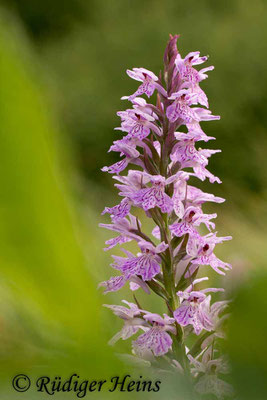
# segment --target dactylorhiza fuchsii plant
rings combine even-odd
[[[190,184],[190,177],[221,183],[220,179],[212,174],[207,168],[209,157],[221,150],[199,149],[196,142],[206,142],[216,138],[205,135],[200,125],[202,121],[218,120],[220,116],[214,116],[209,109],[207,96],[200,87],[201,82],[214,67],[210,66],[199,70],[195,68],[206,61],[207,57],[201,57],[199,52],[191,52],[183,59],[177,49],[177,35],[170,37],[164,56],[164,73],[158,76],[143,67],[127,71],[128,76],[141,83],[134,94],[121,98],[131,103],[131,108],[117,113],[121,120],[121,126],[116,129],[126,134],[121,139],[115,140],[109,150],[120,153],[121,160],[102,170],[112,174],[122,200],[117,206],[104,208],[103,214],[108,213],[111,219],[111,224],[99,225],[117,233],[115,237],[107,241],[105,251],[134,240],[140,249],[136,255],[122,247],[123,256],[112,256],[114,261],[110,266],[119,272],[99,285],[105,288],[105,293],[118,291],[127,283],[134,296],[134,303],[123,300],[123,305],[105,305],[123,320],[123,328],[110,341],[112,345],[120,339],[132,338],[132,352],[134,357],[144,360],[154,366],[161,361],[176,372],[185,374],[195,381],[195,389],[200,393],[214,393],[219,399],[232,394],[231,386],[220,377],[228,371],[224,360],[217,356],[216,341],[224,336],[222,325],[227,315],[223,313],[229,302],[225,301],[212,302],[211,293],[222,292],[222,288],[199,288],[207,281],[207,277],[197,278],[198,272],[208,265],[218,274],[223,275],[232,267],[218,258],[214,253],[215,246],[232,238],[217,236],[214,220],[217,214],[205,214],[201,206],[207,202],[223,203],[224,199],[202,191]],[[160,315],[143,309],[134,294],[138,289],[160,296],[166,305],[166,314]],[[150,234],[144,232],[138,217],[133,214],[136,208],[144,210],[144,217],[153,221],[155,227]],[[150,98],[155,91],[157,95],[156,104],[149,104],[143,96]],[[204,227],[208,233],[200,235]]]

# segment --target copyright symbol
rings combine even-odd
[[[23,374],[18,374],[13,378],[12,383],[13,388],[18,392],[25,392],[30,388],[31,384],[31,382],[28,376]]]

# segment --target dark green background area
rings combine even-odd
[[[106,343],[121,327],[121,322],[101,307],[102,302],[118,304],[122,298],[133,301],[127,290],[104,297],[96,289],[98,282],[112,275],[110,254],[102,252],[103,244],[111,235],[98,229],[98,222],[107,222],[109,218],[100,216],[102,208],[118,203],[110,175],[100,172],[101,167],[117,161],[117,154],[106,153],[113,140],[121,135],[112,129],[120,124],[116,112],[129,106],[119,98],[136,90],[136,83],[128,78],[125,72],[127,68],[144,67],[158,73],[162,67],[163,52],[170,32],[182,34],[177,44],[182,55],[198,50],[210,56],[207,64],[216,66],[202,86],[208,95],[212,112],[221,115],[221,120],[203,124],[206,133],[218,139],[207,145],[224,150],[212,158],[208,168],[222,179],[223,185],[197,183],[201,188],[227,198],[226,204],[208,206],[205,211],[218,212],[217,226],[220,236],[232,234],[233,242],[218,247],[217,255],[234,266],[225,279],[210,273],[211,284],[227,287],[226,296],[234,300],[225,351],[229,354],[232,367],[231,378],[239,394],[238,400],[266,398],[266,315],[267,217],[266,206],[267,156],[266,114],[267,30],[267,3],[263,0],[186,1],[174,0],[60,0],[56,1],[30,0],[2,0],[0,14],[0,320],[1,398],[22,398],[10,390],[10,380],[15,373],[28,373],[35,377],[42,373],[72,373],[74,369],[87,377],[111,374],[126,371]],[[190,391],[182,381],[177,388],[167,384],[157,398],[191,400]],[[152,296],[142,297],[152,312],[164,311]],[[114,351],[129,352],[129,343],[120,342]],[[149,224],[144,222],[143,226],[148,232]],[[35,398],[32,391],[28,398]]]
[[[265,193],[267,163],[265,155],[266,141],[266,119],[265,106],[267,97],[266,80],[267,48],[267,32],[266,25],[267,3],[263,0],[249,1],[245,0],[203,1],[120,0],[60,1],[8,0],[7,5],[21,17],[39,53],[40,61],[46,70],[49,82],[57,96],[56,101],[63,125],[75,146],[79,167],[86,178],[93,180],[106,179],[97,174],[104,161],[111,163],[116,159],[111,155],[105,160],[105,154],[112,140],[120,135],[111,130],[120,123],[114,112],[125,107],[126,103],[119,100],[121,96],[131,93],[137,85],[126,77],[125,70],[135,66],[143,66],[158,73],[162,66],[162,56],[169,32],[182,34],[178,44],[182,56],[193,50],[200,50],[203,55],[210,55],[209,64],[216,66],[203,86],[207,90],[212,111],[222,117],[221,123],[207,123],[207,132],[216,135],[217,142],[210,145],[223,149],[228,159],[218,156],[212,164],[213,169],[220,177],[233,185],[258,193]]]

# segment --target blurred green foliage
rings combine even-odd
[[[25,23],[26,28],[29,34],[34,38],[41,41],[46,40],[54,34],[59,35],[65,35],[71,28],[74,21],[83,21],[84,19],[85,4],[84,0],[70,0],[58,1],[48,0],[44,1],[26,0],[2,0],[3,4],[11,9],[13,13],[17,13],[19,16]]]
[[[211,164],[212,169],[233,188],[234,195],[241,206],[245,200],[235,188],[242,188],[246,191],[266,195],[265,185],[267,166],[265,151],[267,145],[265,104],[267,96],[266,85],[262,84],[265,75],[267,32],[266,24],[267,4],[265,0],[256,0],[252,3],[247,0],[202,1],[160,0],[95,0],[75,2],[71,0],[54,2],[25,0],[13,0],[5,3],[21,17],[34,40],[53,95],[55,107],[76,151],[77,164],[85,177],[93,181],[102,182],[108,178],[98,172],[101,166],[115,161],[116,155],[105,155],[110,143],[119,135],[111,129],[120,123],[114,112],[125,107],[126,103],[119,100],[121,96],[132,92],[137,85],[126,77],[125,70],[134,66],[143,66],[156,72],[162,68],[162,55],[169,33],[180,33],[179,46],[183,55],[190,51],[199,49],[201,53],[210,55],[210,63],[217,67],[203,86],[207,91],[213,112],[222,116],[222,121],[207,124],[206,129],[208,134],[215,134],[218,142],[210,144],[223,150],[225,157],[215,157]]]
[[[228,352],[230,356],[232,369],[232,375],[235,386],[240,399],[245,400],[262,400],[266,399],[267,389],[267,350],[266,341],[267,321],[266,317],[267,301],[266,293],[267,277],[266,273],[262,271],[255,274],[250,274],[249,280],[237,293],[233,307],[229,330],[229,339],[226,344]]]
[[[116,0],[92,0],[83,4],[86,9],[83,23],[77,24],[74,19],[72,27],[64,37],[60,34],[60,21],[56,25],[57,15],[51,15],[50,20],[55,26],[52,37],[45,41],[41,41],[30,23],[24,18],[36,40],[41,61],[45,67],[47,74],[47,81],[56,95],[56,102],[63,122],[76,148],[77,160],[84,175],[92,180],[104,179],[98,170],[104,163],[112,163],[117,155],[107,157],[105,154],[112,140],[119,136],[111,129],[120,123],[114,112],[124,108],[127,104],[119,100],[121,96],[132,92],[136,86],[125,74],[125,69],[137,66],[143,66],[156,72],[162,68],[162,55],[169,33],[180,33],[179,46],[183,55],[190,51],[199,49],[201,53],[210,55],[209,64],[214,64],[216,68],[209,78],[203,85],[207,91],[213,112],[222,116],[222,121],[206,124],[207,133],[216,134],[217,142],[211,145],[222,149],[226,156],[214,158],[211,165],[213,169],[220,177],[233,185],[254,192],[265,193],[265,186],[267,165],[265,151],[267,142],[265,105],[267,94],[266,85],[262,84],[265,74],[267,33],[266,24],[267,3],[263,0],[256,0],[252,3],[246,0],[226,0],[219,2],[208,0],[200,1],[162,0]],[[29,9],[37,15],[43,8],[49,10],[49,4],[42,2],[26,2],[27,6],[24,12]],[[59,7],[60,1],[51,9],[60,16]],[[43,38],[49,30],[44,28]]]
[[[60,371],[60,373],[78,371],[100,377],[111,372],[117,366],[106,344],[108,337],[102,341],[107,333],[100,318],[100,304],[96,291],[96,286],[89,271],[87,262],[81,248],[79,236],[81,231],[71,198],[64,166],[71,163],[67,148],[58,134],[57,127],[41,94],[42,88],[37,82],[37,76],[30,66],[33,61],[26,43],[22,40],[20,31],[9,33],[6,29],[13,19],[1,17],[0,42],[1,61],[0,66],[0,117],[1,121],[0,134],[1,171],[0,176],[0,210],[1,218],[0,241],[1,289],[0,304],[1,326],[1,341],[0,352],[2,364],[1,373],[2,379],[8,377],[9,388],[11,376],[18,372],[37,374]],[[94,236],[87,232],[87,240]],[[59,147],[64,157],[58,153]]]

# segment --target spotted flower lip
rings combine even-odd
[[[207,296],[206,293],[217,292],[222,292],[225,290],[222,288],[207,288],[200,290],[194,290],[194,285],[209,279],[206,277],[194,280],[192,284],[188,288],[183,291],[178,291],[176,295],[180,298],[181,304],[174,312],[174,318],[179,324],[183,326],[192,325],[196,335],[199,335],[203,329],[209,331],[213,330],[214,326],[212,313],[210,307],[210,296]]]
[[[128,133],[128,138],[136,138],[141,140],[147,137],[150,133],[152,131],[159,136],[163,135],[161,131],[157,125],[153,123],[156,119],[151,115],[146,113],[137,108],[133,110],[129,110],[118,112],[117,114],[122,120],[121,127],[115,128],[115,130],[120,130]]]
[[[159,326],[156,326],[151,328],[146,332],[139,336],[137,340],[133,341],[133,347],[135,351],[138,355],[142,357],[147,351],[151,351],[153,355],[157,357],[166,354],[170,349],[172,345],[172,339],[170,335]]]
[[[104,287],[105,288],[104,293],[105,294],[109,292],[113,292],[118,290],[122,288],[125,285],[126,281],[126,280],[123,275],[118,276],[112,277],[109,280],[101,282],[98,286],[100,287]]]
[[[204,224],[208,230],[215,229],[215,224],[210,220],[217,217],[217,214],[204,214],[200,207],[190,206],[185,209],[185,210],[181,221],[170,225],[170,230],[175,236],[180,237],[186,234],[190,236],[197,236],[198,234],[196,227],[200,226],[200,224]]]
[[[231,387],[217,376],[225,371],[223,358],[217,355],[217,339],[226,337],[223,328],[228,316],[224,312],[229,302],[223,298],[214,302],[214,296],[221,296],[225,289],[207,286],[207,277],[199,278],[199,272],[208,270],[223,276],[231,268],[230,264],[219,259],[216,255],[216,245],[231,240],[230,236],[217,236],[215,223],[216,213],[206,213],[205,204],[209,202],[220,204],[224,199],[211,193],[204,192],[192,184],[192,178],[201,182],[207,180],[211,183],[221,183],[221,179],[209,171],[209,158],[221,150],[202,148],[204,144],[216,138],[208,135],[203,131],[202,121],[215,121],[221,118],[210,111],[208,98],[200,83],[206,79],[213,66],[201,67],[208,58],[197,51],[188,53],[184,58],[177,49],[178,35],[171,35],[164,54],[164,69],[158,76],[145,68],[135,68],[127,70],[128,76],[140,83],[135,92],[129,96],[123,96],[121,100],[127,100],[131,107],[117,113],[122,123],[115,129],[120,136],[111,145],[108,152],[114,152],[122,158],[118,161],[101,169],[105,172],[111,173],[120,197],[119,201],[104,208],[102,214],[111,221],[100,225],[116,235],[106,241],[104,251],[119,248],[123,253],[115,252],[111,266],[115,271],[114,276],[100,283],[105,293],[117,292],[128,287],[134,299],[133,303],[123,300],[123,305],[103,305],[121,319],[122,327],[109,341],[112,346],[119,340],[132,339],[132,358],[138,361],[142,360],[149,365],[161,368],[160,360],[164,357],[164,363],[177,373],[190,373],[197,392],[214,394],[220,399],[231,392]],[[158,303],[154,303],[153,313],[142,304],[146,295],[157,296],[165,303],[167,314],[158,313]],[[157,101],[153,105],[149,99],[155,92]],[[139,296],[140,291],[144,296]]]
[[[124,198],[119,205],[117,205],[113,207],[105,207],[104,211],[102,213],[103,216],[105,213],[109,213],[113,222],[117,222],[115,221],[118,220],[122,219],[128,215],[130,211],[131,207],[131,204],[129,200],[130,199]]]
[[[182,80],[189,83],[193,85],[197,84],[208,77],[207,72],[213,70],[215,66],[211,66],[201,69],[199,71],[192,67],[195,65],[199,65],[207,61],[208,57],[206,56],[200,57],[200,52],[190,52],[183,60],[179,53],[175,59],[175,64],[179,74],[180,74]]]
[[[169,100],[175,100],[171,105],[167,107],[166,112],[167,117],[170,122],[176,122],[179,118],[185,123],[189,123],[195,121],[200,121],[200,118],[193,108],[189,107],[192,105],[198,103],[198,97],[196,93],[192,93],[187,89],[182,89],[177,92],[173,93],[169,98]]]
[[[138,253],[136,256],[126,251],[127,258],[117,256],[113,256],[115,263],[111,265],[117,269],[121,271],[126,279],[129,279],[133,276],[141,276],[144,281],[149,281],[160,272],[160,264],[161,260],[158,254],[164,252],[169,246],[163,242],[155,247],[150,243],[145,241],[141,241],[138,243],[142,253]]]
[[[231,269],[231,265],[222,261],[218,258],[217,258],[213,252],[216,244],[221,243],[224,241],[232,240],[232,236],[221,237],[217,237],[216,233],[211,233],[202,237],[198,234],[197,236],[191,236],[188,241],[187,246],[187,255],[194,257],[191,261],[192,264],[201,265],[210,265],[214,270],[216,272],[221,275],[225,275],[225,271]]]
[[[145,94],[149,97],[153,94],[155,89],[157,89],[163,96],[167,97],[167,93],[165,89],[156,81],[158,81],[158,77],[152,72],[144,68],[133,68],[133,70],[127,70],[127,74],[133,79],[142,82],[142,83],[134,94],[128,97],[130,101],[131,100],[132,100],[136,97]]]
[[[167,331],[175,332],[175,328],[173,325],[175,321],[174,318],[170,318],[165,313],[163,319],[159,314],[145,312],[144,319],[149,322],[152,323],[152,327],[139,337],[133,343],[133,347],[138,354],[142,355],[143,352],[151,351],[154,356],[158,356],[166,354],[172,346],[172,338]]]
[[[152,187],[143,188],[134,192],[130,196],[131,200],[137,205],[141,207],[146,211],[158,207],[164,213],[170,213],[173,208],[173,200],[165,192],[165,187],[175,182],[180,173],[178,173],[167,178],[165,178],[160,175],[151,175],[143,172],[143,176],[149,184],[150,182]]]

